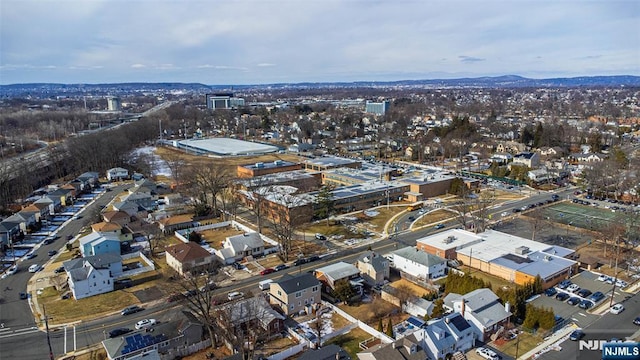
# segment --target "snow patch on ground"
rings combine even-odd
[[[134,155],[147,154],[152,156],[153,158],[154,167],[153,172],[153,176],[162,176],[171,177],[172,174],[168,165],[162,158],[155,154],[156,147],[148,146],[146,147],[138,148],[131,153]]]
[[[321,315],[322,328],[321,329],[321,335],[324,336],[330,334],[334,332],[333,325],[331,320],[334,313],[333,311],[329,311],[331,312],[326,312]],[[299,327],[303,330],[304,334],[311,333],[317,336],[318,335],[315,330],[316,329],[315,318],[307,321],[299,324]]]

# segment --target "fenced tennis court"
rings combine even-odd
[[[562,202],[538,209],[536,212],[540,216],[556,222],[581,228],[588,230],[600,230],[606,227],[606,225],[612,222],[627,222],[628,215],[620,212],[614,212],[608,209],[604,209],[595,207],[576,204],[566,202]]]

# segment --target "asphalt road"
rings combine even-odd
[[[51,244],[47,245],[42,244],[35,252],[37,256],[31,260],[18,261],[19,271],[15,274],[0,280],[0,297],[4,300],[0,306],[0,325],[4,325],[0,330],[0,360],[9,359],[48,359],[48,350],[45,334],[36,327],[41,324],[36,324],[28,301],[19,299],[19,292],[25,292],[27,283],[33,275],[27,270],[30,265],[37,264],[42,266],[51,259],[47,254],[49,250],[59,250],[65,246],[67,235],[76,236],[89,220],[91,214],[107,204],[126,187],[132,185],[122,185],[114,188],[111,192],[105,192],[90,205],[86,206],[82,211],[83,217],[76,220],[68,221],[63,227],[59,228],[57,234],[60,238]],[[61,336],[52,338],[54,354],[62,354],[63,340]],[[90,332],[85,336],[87,346],[96,342],[101,339]]]
[[[606,313],[588,327],[584,327],[585,336],[582,340],[609,340],[615,338],[623,339],[632,335],[640,330],[640,326],[634,325],[632,322],[635,317],[640,315],[640,295],[637,294],[623,302],[626,310],[617,315]],[[598,350],[579,350],[579,341],[572,341],[568,339],[560,344],[562,351],[551,351],[543,355],[538,359],[551,360],[557,360],[582,359],[586,360],[602,358],[602,352]]]
[[[0,308],[0,318],[5,324],[5,328],[0,330],[0,360],[10,359],[39,360],[48,358],[49,353],[45,334],[37,329],[27,302],[18,298],[18,293],[25,290],[30,275],[25,269],[32,263],[44,264],[48,259],[47,250],[58,249],[62,246],[67,235],[76,235],[88,220],[86,215],[83,219],[71,221],[57,233],[62,237],[53,244],[43,246],[37,250],[38,257],[20,264],[21,271],[3,280],[2,287],[8,286],[12,289],[2,296],[9,298]],[[58,356],[65,353],[65,342],[67,351],[84,348],[102,341],[109,330],[118,327],[127,327],[132,328],[137,320],[153,317],[161,321],[165,312],[181,305],[177,303],[163,303],[155,307],[126,317],[115,315],[77,324],[75,328],[75,341],[73,334],[74,328],[68,326],[66,336],[63,329],[57,328],[50,332],[53,353]],[[230,291],[258,292],[257,282],[270,278],[278,278],[285,273],[294,273],[310,271],[320,266],[340,261],[355,262],[360,253],[367,245],[322,258],[321,260],[260,277],[253,277],[237,282],[233,285],[215,290],[216,295],[224,295]],[[450,228],[459,227],[457,221],[453,220],[446,223],[444,229],[436,230],[431,227],[413,231],[400,232],[392,239],[385,239],[375,243],[371,248],[383,254],[404,246],[414,246],[417,239]],[[551,194],[543,193],[523,200],[511,202],[494,208],[492,212],[498,216],[503,212],[511,213],[511,209],[548,199]],[[106,205],[125,186],[122,186],[106,193],[84,210],[84,214],[90,214],[102,205]],[[568,189],[558,193],[562,198],[572,190]]]

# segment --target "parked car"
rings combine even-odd
[[[604,298],[604,294],[602,292],[598,291],[594,293],[593,293],[590,298],[593,302],[597,302],[603,299]]]
[[[132,331],[131,329],[125,328],[118,328],[111,330],[109,333],[109,337],[112,338],[120,336],[128,333]]]
[[[28,293],[24,292],[20,292],[19,294],[19,298],[22,300],[28,299],[29,296]]]
[[[322,234],[318,233],[315,234],[315,238],[316,240],[320,240],[322,241],[327,240],[326,236]]]
[[[4,273],[8,275],[12,275],[14,274],[18,271],[18,267],[17,265],[13,265]]]
[[[276,271],[281,271],[286,269],[289,267],[285,264],[279,264],[281,265],[277,265],[274,269]]]
[[[56,255],[57,253],[57,251],[55,250],[51,250],[49,251],[48,252],[48,256],[51,256],[49,257]]]
[[[63,300],[70,299],[72,297],[72,293],[70,292],[68,292],[66,293],[61,296],[62,301]]]
[[[605,274],[602,274],[598,276],[597,280],[602,282],[606,281],[609,277],[609,276]]]
[[[637,317],[633,320],[633,324],[640,326],[640,316],[638,317]]]
[[[568,299],[570,296],[569,294],[565,293],[559,293],[556,295],[556,299],[560,301],[564,301]]]
[[[25,255],[25,259],[27,259],[27,260],[35,258],[38,255],[34,252],[30,252]]]
[[[625,310],[624,306],[623,305],[618,303],[618,304],[613,305],[610,310],[611,313],[616,315],[619,314]]]
[[[243,298],[244,297],[244,293],[242,292],[235,291],[233,292],[228,293],[228,300],[231,301],[237,299]]]
[[[549,297],[551,297],[557,294],[557,290],[554,288],[552,287],[545,290],[545,295]]]
[[[320,257],[317,255],[313,255],[308,258],[307,257],[307,262],[312,262],[320,260]]]
[[[130,306],[125,308],[121,311],[121,315],[128,315],[136,313],[144,310],[144,308],[134,305],[135,306]]]
[[[578,291],[577,290],[576,294],[584,298],[585,298],[591,295],[593,293],[590,290],[586,289],[582,289]]]
[[[569,338],[573,341],[577,341],[581,339],[581,338],[585,336],[585,334],[582,330],[578,329],[576,330],[575,330],[571,333]]]
[[[593,305],[593,303],[589,300],[583,300],[579,303],[579,307],[586,310],[587,309],[591,308]]]
[[[276,271],[275,269],[271,268],[266,268],[260,272],[260,275],[267,275],[272,273]]]
[[[575,292],[581,289],[580,288],[577,284],[572,284],[568,286],[566,290],[570,292]]]
[[[298,259],[293,262],[294,267],[295,266],[299,266],[303,264],[307,263],[307,259],[303,258],[299,259]]]
[[[582,301],[579,297],[571,297],[567,302],[567,304],[574,306],[578,304]]]
[[[154,319],[142,319],[135,324],[135,329],[138,330],[151,327],[155,325],[158,322]]]
[[[443,224],[437,224],[435,227],[435,229],[442,229],[446,226]]]
[[[55,272],[56,274],[65,272],[65,270],[64,266],[61,266],[57,268],[54,270],[54,274]]]
[[[627,287],[628,284],[624,281],[619,279],[617,280],[616,281],[616,286],[622,289],[623,288]]]
[[[498,355],[493,351],[487,348],[481,347],[480,347],[476,349],[476,353],[482,357],[488,360],[495,360],[499,359]]]
[[[570,280],[563,280],[556,286],[561,289],[565,289],[571,285],[572,284]]]

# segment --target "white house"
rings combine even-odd
[[[485,342],[491,341],[490,337],[503,328],[508,322],[511,315],[508,309],[508,304],[503,306],[499,301],[499,298],[489,289],[483,288],[472,291],[464,295],[452,293],[448,294],[444,299],[444,307],[461,314],[471,324],[478,339]]]
[[[540,162],[540,155],[535,152],[522,152],[514,156],[512,164],[517,164],[524,165],[530,168],[534,168],[539,166]]]
[[[128,170],[120,167],[115,167],[117,168],[112,168],[108,170],[107,170],[106,174],[107,180],[112,181],[116,181],[129,178],[129,174]]]
[[[110,253],[98,255],[83,258],[75,259],[64,262],[65,270],[68,276],[68,283],[73,295],[76,300],[112,291],[114,290],[114,285],[113,280],[122,274],[122,258],[118,255]]]
[[[428,355],[428,359],[443,359],[450,358],[452,354],[459,351],[464,353],[473,348],[475,343],[476,336],[471,325],[459,313],[455,313],[444,316],[446,317],[429,323],[428,326],[412,334],[426,351]]]
[[[414,247],[405,247],[405,248],[397,250],[393,252],[393,264],[396,269],[418,279],[423,280],[438,278],[445,275],[446,267],[446,260],[438,256],[421,251]]]
[[[222,263],[230,264],[238,260],[240,260],[246,257],[255,256],[260,256],[264,254],[264,243],[259,233],[255,232],[251,233],[246,233],[226,238],[222,245],[222,249],[215,250],[216,255],[224,262]]]

